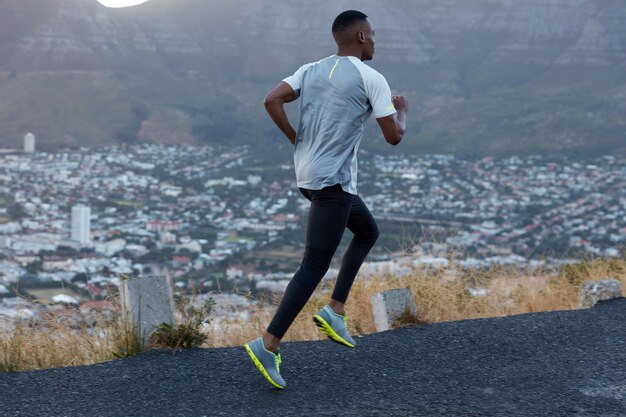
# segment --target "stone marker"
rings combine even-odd
[[[125,319],[130,321],[134,325],[143,346],[147,346],[152,332],[162,323],[167,323],[175,326],[173,292],[170,280],[165,276],[145,276],[143,277],[131,277],[122,281],[120,288],[122,308]]]
[[[392,329],[395,322],[408,311],[415,318],[417,313],[412,294],[409,288],[400,288],[377,293],[372,296],[371,300],[376,328],[378,332],[384,331]]]
[[[596,302],[622,297],[622,283],[615,279],[604,279],[606,280],[587,281],[582,284],[580,290],[580,306],[583,308],[589,308],[595,306]]]

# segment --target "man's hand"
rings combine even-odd
[[[393,97],[392,95],[392,103],[398,112],[402,111],[407,112],[409,108],[408,100],[403,96],[394,95]]]
[[[406,130],[406,115],[409,107],[408,100],[403,96],[394,95],[392,98],[392,102],[397,113],[386,117],[378,118],[377,121],[380,127],[384,137],[387,142],[392,145],[396,145],[400,143]]]

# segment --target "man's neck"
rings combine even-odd
[[[339,48],[336,54],[338,56],[352,56],[357,58],[362,61],[362,55],[360,50],[355,48]]]

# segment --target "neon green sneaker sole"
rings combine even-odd
[[[313,321],[328,338],[335,342],[354,349],[355,345],[349,342],[336,333],[334,329],[329,324],[325,319],[318,314],[313,315]]]
[[[273,380],[261,362],[254,353],[247,342],[244,347],[249,356],[252,360],[258,369],[273,386],[280,389],[284,389],[285,387],[279,384]]]

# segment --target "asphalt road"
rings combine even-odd
[[[166,350],[153,351],[139,356],[94,365],[38,371],[0,374],[0,416],[246,416],[544,416],[626,416],[626,298],[599,303],[594,309],[563,312],[528,314],[504,318],[473,320],[435,324],[375,334],[357,339],[358,347],[352,351],[329,341],[285,343],[283,347],[283,375],[289,384],[286,390],[274,390],[258,372],[242,348],[196,349],[174,353]]]

